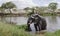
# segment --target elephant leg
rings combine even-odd
[[[28,24],[27,28],[28,26],[28,31],[32,31],[30,27],[30,24]]]
[[[46,26],[44,25],[42,25],[41,30],[46,30]]]
[[[37,24],[34,24],[35,30],[38,31],[37,26]]]
[[[38,26],[39,31],[41,31],[41,25],[39,23]]]
[[[42,26],[41,27],[42,30],[46,30],[46,23],[43,22]]]

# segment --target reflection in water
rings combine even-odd
[[[60,29],[60,17],[58,16],[45,16],[45,18],[47,22],[47,31],[57,31],[55,30]],[[0,17],[0,21],[2,22],[9,23],[13,23],[19,25],[26,24],[27,23],[27,19],[29,18],[26,17]],[[32,24],[31,27],[33,27]],[[34,29],[33,28],[33,30],[34,30]]]
[[[51,16],[47,18],[49,19],[48,20],[50,24],[57,24],[57,17],[55,16]]]
[[[50,17],[46,17],[47,25],[47,31],[57,31],[55,30],[60,29],[60,28],[59,24],[60,26],[59,20],[60,22],[60,18],[57,16],[48,16]]]
[[[27,23],[27,19],[29,18],[23,17],[0,17],[1,20],[0,21],[8,23],[12,24],[10,23],[15,23],[19,25],[22,24],[26,24]]]
[[[3,22],[7,21],[6,20],[5,17],[0,17],[0,21]]]
[[[52,16],[51,19],[53,24],[57,24],[57,17],[56,16]]]

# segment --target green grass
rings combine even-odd
[[[1,23],[0,21],[0,36],[33,36],[24,30],[25,28],[24,24],[23,26],[18,26],[9,24]]]
[[[45,33],[45,36],[60,36],[60,30],[58,30],[54,32],[49,32]]]

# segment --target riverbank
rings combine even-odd
[[[43,36],[45,35],[39,34],[33,34],[30,32],[25,31],[26,25],[20,25],[22,26],[16,25],[12,24],[14,25],[10,24],[8,24],[0,22],[0,36],[41,36],[39,35]]]
[[[33,34],[30,32],[25,31],[26,25],[22,25],[18,26],[20,25],[8,24],[0,22],[0,36],[37,36],[39,34]]]
[[[13,17],[22,16],[28,16],[32,14],[30,13],[0,13],[0,16],[15,16]],[[60,16],[60,13],[54,13],[56,12],[52,13],[38,13],[42,16]]]
[[[2,23],[0,21],[0,36],[31,36],[29,33],[24,30],[22,26],[21,27],[14,25]]]
[[[49,32],[45,33],[45,36],[60,36],[60,30],[58,30],[54,32]]]
[[[48,13],[50,12],[46,13],[38,13],[42,16],[60,16],[60,11],[59,13],[57,12],[58,13],[54,12]],[[31,13],[28,13],[28,15],[31,15]]]
[[[25,31],[26,27],[26,25],[13,25],[15,24],[11,25],[13,24],[8,24],[0,22],[0,36],[33,36],[33,35],[28,32]],[[34,36],[60,36],[60,30],[57,31],[53,33],[51,32],[47,32],[43,34],[42,33],[40,34],[35,34]]]

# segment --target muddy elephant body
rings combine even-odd
[[[35,30],[38,31],[39,28],[39,31],[44,30],[46,30],[46,25],[47,27],[46,20],[45,19],[37,15],[36,16],[32,16],[35,18],[29,17],[27,22],[28,30],[29,31],[31,31],[30,24],[33,23],[34,23]],[[38,28],[37,29],[37,27],[38,27]]]

